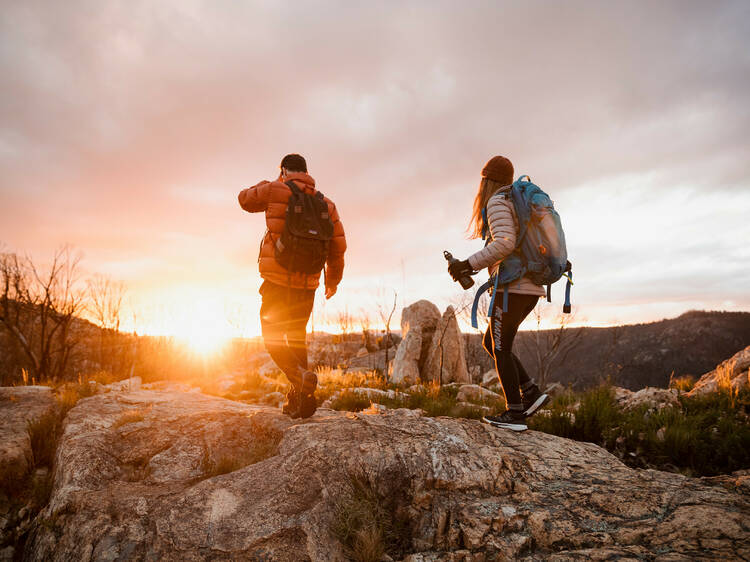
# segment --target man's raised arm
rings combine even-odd
[[[330,245],[326,265],[325,283],[326,287],[326,298],[329,298],[335,294],[337,287],[343,276],[344,264],[344,254],[347,247],[343,225],[340,220],[336,207],[332,204],[331,213],[331,217],[334,227],[334,233]]]
[[[270,189],[270,182],[263,180],[254,186],[243,190],[239,193],[238,198],[239,204],[245,211],[252,212],[258,212],[265,211],[268,205]]]

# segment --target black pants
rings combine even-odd
[[[264,281],[259,290],[262,297],[260,316],[262,332],[266,349],[278,367],[287,377],[294,388],[301,389],[302,372],[308,368],[306,340],[306,327],[313,308],[315,290],[294,289]]]
[[[512,345],[520,324],[534,308],[538,300],[539,296],[509,293],[508,298],[508,312],[502,313],[502,293],[498,291],[489,325],[483,339],[483,348],[493,357],[508,407],[522,405],[521,388],[530,388],[533,383],[517,356],[512,353]]]

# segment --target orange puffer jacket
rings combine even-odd
[[[291,189],[283,182],[292,180],[301,190],[311,194],[316,193],[315,181],[308,173],[292,172],[285,179],[280,178],[272,182],[262,181],[256,185],[240,192],[238,198],[240,206],[247,212],[265,212],[267,231],[262,241],[259,259],[259,270],[262,278],[276,284],[298,288],[316,289],[319,284],[319,275],[309,275],[302,273],[292,273],[291,278],[288,271],[275,260],[274,245],[284,228],[288,200],[291,195]],[[325,269],[325,288],[336,288],[343,276],[344,256],[346,245],[344,230],[334,203],[326,197],[330,217],[334,226],[334,233],[331,241]]]

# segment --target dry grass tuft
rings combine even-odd
[[[334,504],[334,515],[330,528],[335,537],[342,543],[346,555],[357,562],[377,562],[383,559],[384,554],[389,552],[393,554],[402,553],[408,547],[410,534],[408,528],[408,521],[400,513],[397,507],[398,501],[405,492],[401,487],[397,476],[382,474],[378,477],[393,483],[392,497],[386,498],[378,494],[365,476],[353,476],[344,487],[344,491]]]
[[[348,488],[344,494],[336,503],[334,509],[334,517],[331,528],[332,532],[344,546],[346,554],[357,562],[378,562],[386,551],[385,535],[388,530],[390,519],[387,512],[383,509],[380,499],[368,482],[361,478],[353,478]]]
[[[337,391],[348,388],[361,387],[374,388],[383,390],[388,388],[388,384],[385,378],[374,371],[351,372],[346,373],[341,370],[328,367],[319,367],[315,369],[318,376],[318,388],[316,392],[316,396],[319,403],[323,402]]]
[[[688,375],[677,377],[670,376],[669,388],[677,389],[681,392],[689,392],[694,386],[696,382],[695,377]]]
[[[130,423],[136,423],[144,420],[145,416],[143,411],[139,409],[135,409],[124,413],[116,420],[113,426],[115,429]]]
[[[62,424],[64,417],[61,415],[60,408],[53,408],[35,420],[31,420],[27,422],[27,432],[29,437],[31,449],[31,457],[29,461],[30,470],[41,467],[47,467],[51,468],[53,465],[58,441],[62,431]]]

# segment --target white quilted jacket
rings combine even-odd
[[[491,240],[488,245],[468,258],[469,263],[474,270],[488,269],[490,273],[494,273],[502,260],[512,252],[515,247],[519,231],[519,227],[512,203],[509,197],[510,186],[505,186],[488,200],[487,210],[490,238]],[[513,293],[545,296],[546,292],[544,288],[531,282],[528,278],[524,277],[509,285],[509,292]]]

